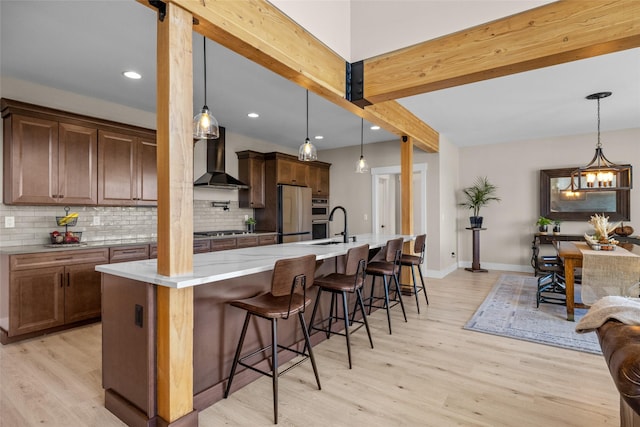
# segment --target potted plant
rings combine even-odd
[[[537,219],[536,225],[538,225],[538,229],[540,234],[547,234],[548,230],[548,225],[552,224],[553,222],[551,219],[541,216]]]
[[[254,218],[250,217],[245,222],[245,223],[247,226],[247,231],[250,233],[254,233],[255,231],[256,220]]]
[[[561,221],[559,220],[554,220],[553,223],[554,225],[553,230],[553,234],[555,235],[559,235],[561,231],[560,228]]]
[[[483,217],[479,216],[480,208],[492,201],[500,202],[498,201],[502,200],[495,195],[497,187],[488,181],[487,177],[478,177],[473,185],[463,189],[463,201],[459,205],[467,208],[473,211],[473,216],[470,217],[470,224],[471,228],[482,228]]]

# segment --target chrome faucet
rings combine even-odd
[[[341,209],[343,211],[344,215],[344,229],[342,235],[343,233],[343,241],[344,243],[348,243],[348,239],[349,239],[348,235],[347,220],[347,213],[345,208],[341,206],[335,206],[331,211],[329,217],[329,221],[333,221],[333,217],[334,213],[337,209]]]

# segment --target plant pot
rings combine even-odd
[[[559,235],[561,231],[560,232],[560,227],[559,225],[555,225],[553,228],[553,234],[555,235]]]
[[[548,232],[548,226],[546,225],[540,225],[539,228],[539,233],[542,234],[547,234]]]
[[[254,233],[255,231],[255,224],[246,224],[247,226],[247,231],[250,233]]]
[[[483,218],[482,216],[471,216],[470,218],[469,216],[470,223],[470,227],[473,228],[482,228]]]

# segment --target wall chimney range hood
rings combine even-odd
[[[220,134],[218,139],[210,139],[206,140],[207,146],[207,150],[206,154],[207,160],[207,172],[194,182],[194,186],[202,188],[210,188],[234,190],[239,189],[247,189],[250,187],[225,172],[225,127],[219,127]]]

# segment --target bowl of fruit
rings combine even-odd
[[[79,244],[81,240],[82,232],[74,232],[68,231],[64,232],[54,231],[50,233],[51,243],[54,244],[58,244],[62,245],[67,244]]]

